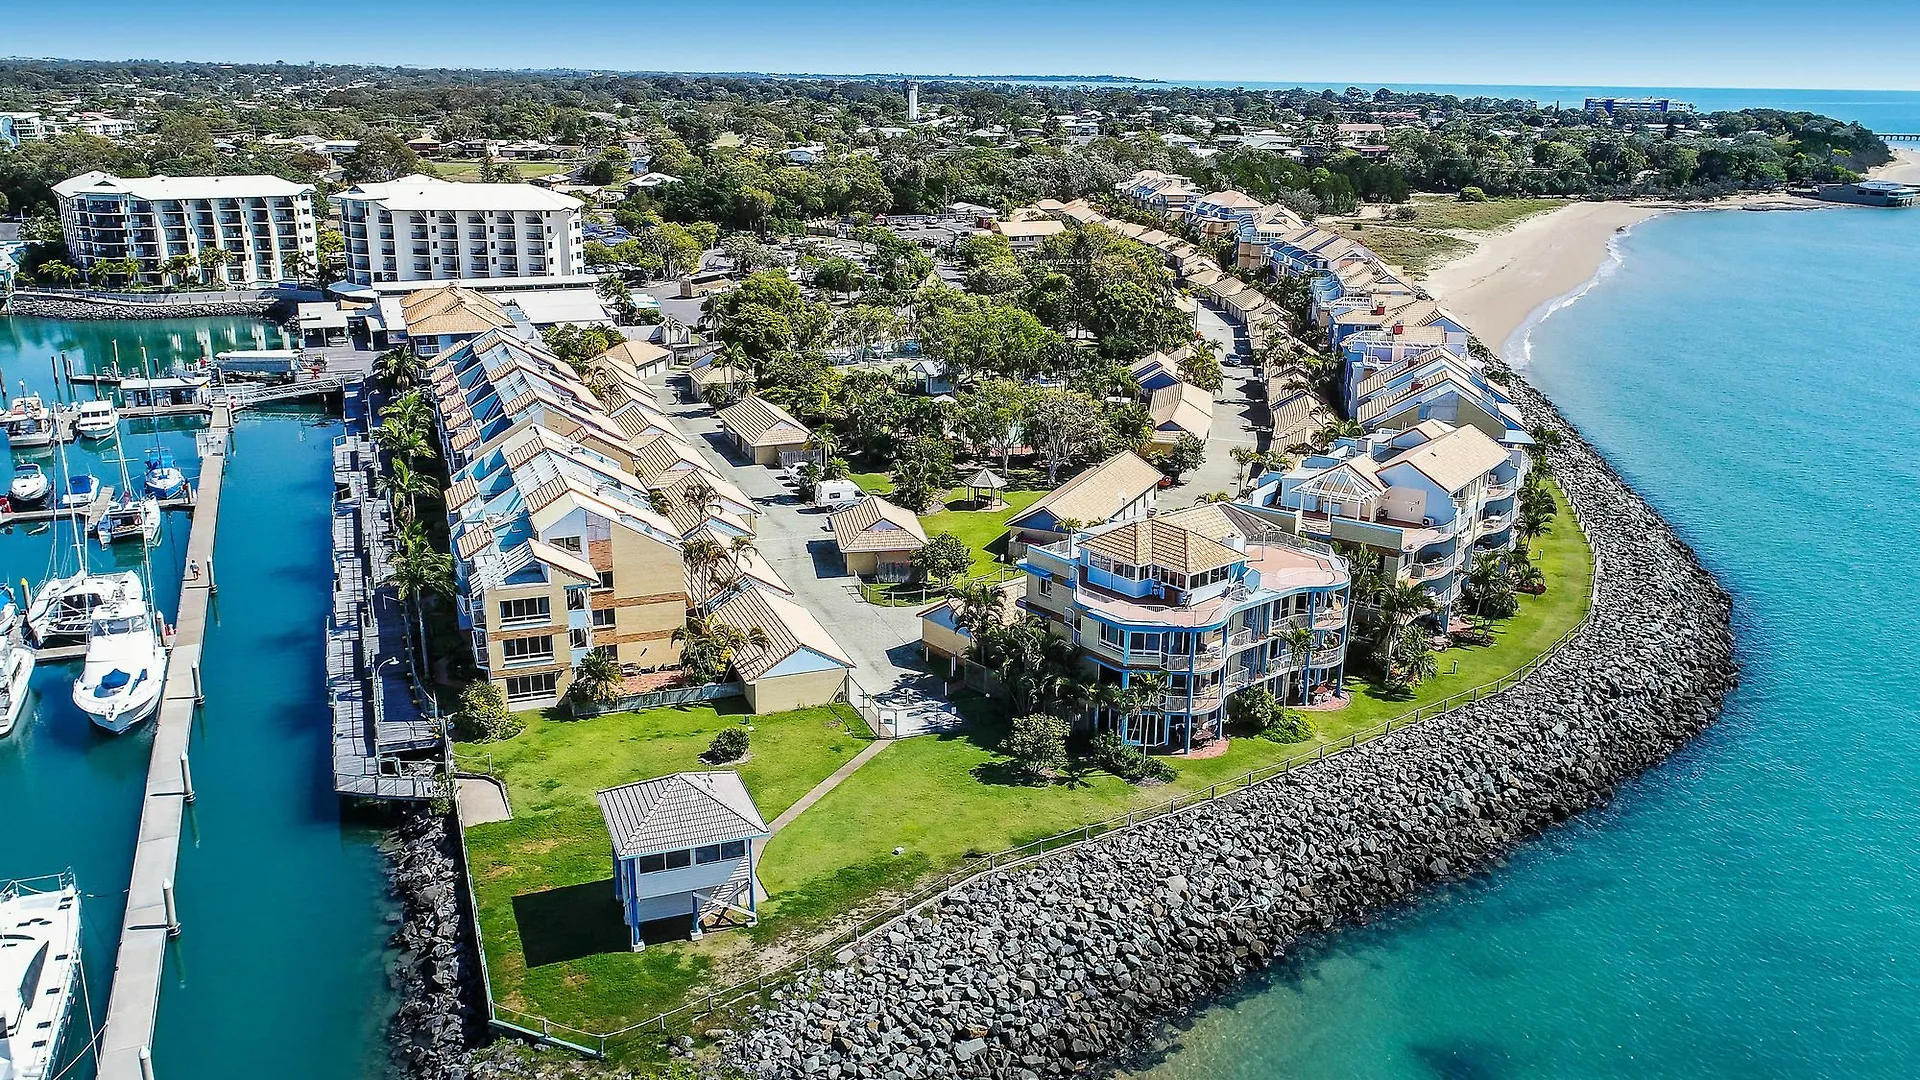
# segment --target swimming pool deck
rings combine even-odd
[[[212,410],[209,437],[203,443],[200,484],[187,547],[187,559],[202,571],[184,580],[162,702],[155,719],[154,738],[128,895],[105,1025],[99,1049],[98,1080],[143,1080],[140,1056],[152,1041],[169,934],[166,892],[176,875],[185,803],[186,759],[195,709],[209,600],[217,581],[213,558],[223,476],[232,425],[231,411],[221,405]]]

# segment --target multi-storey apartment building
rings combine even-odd
[[[88,268],[98,261],[132,259],[138,264],[137,281],[160,285],[178,274],[174,260],[183,258],[204,280],[233,285],[258,285],[297,277],[317,268],[317,228],[313,211],[313,186],[264,175],[124,178],[96,171],[70,178],[54,187],[67,246],[78,266]]]
[[[330,198],[339,208],[347,250],[348,279],[358,285],[486,279],[568,279],[586,276],[578,199],[524,183],[454,183],[416,175],[389,182],[356,185]]]
[[[1513,546],[1516,498],[1532,461],[1522,446],[1503,446],[1472,426],[1454,427],[1433,419],[1403,429],[1335,440],[1329,450],[1309,456],[1291,471],[1264,475],[1246,505],[1259,516],[1296,535],[1363,546],[1381,559],[1381,571],[1390,581],[1420,583],[1444,608],[1458,597],[1475,550],[1501,550]]]
[[[1157,699],[1131,706],[1100,708],[1088,719],[1147,749],[1185,752],[1223,735],[1229,698],[1251,686],[1266,686],[1293,703],[1339,686],[1347,643],[1349,578],[1346,563],[1326,545],[1287,534],[1236,506],[1204,505],[1162,516],[1079,531],[1056,543],[1028,548],[1019,567],[1028,575],[1021,609],[1045,619],[1054,633],[1073,642],[1090,674],[1099,682],[1134,689],[1148,673],[1163,684]]]
[[[653,508],[647,488],[612,460],[525,420],[482,445],[454,475],[447,497],[461,625],[471,633],[474,662],[503,692],[511,708],[552,706],[566,693],[579,662],[594,649],[639,672],[674,666],[680,654],[672,633],[684,625],[688,603],[680,539],[672,525]]]

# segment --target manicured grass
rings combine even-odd
[[[891,493],[894,489],[890,475],[884,472],[864,473],[849,473],[848,477],[859,486],[861,490],[870,494],[876,494],[883,495]]]
[[[1235,738],[1221,756],[1197,760],[1167,759],[1177,776],[1165,786],[1132,787],[1099,770],[1079,772],[1044,788],[1005,783],[997,747],[1005,727],[996,705],[974,697],[961,703],[973,722],[969,730],[951,735],[914,737],[889,747],[782,831],[768,846],[761,873],[770,895],[759,934],[776,935],[792,924],[806,925],[857,905],[878,890],[898,890],[957,865],[970,854],[1004,849],[1158,804],[1177,794],[1198,791],[1376,726],[1379,722],[1503,676],[1539,654],[1584,615],[1590,599],[1592,554],[1558,491],[1561,513],[1535,548],[1550,589],[1542,597],[1521,596],[1519,614],[1495,626],[1491,645],[1445,649],[1440,655],[1441,675],[1406,695],[1350,678],[1355,701],[1342,711],[1309,713],[1314,737],[1291,745],[1258,738]]]
[[[1411,224],[1427,228],[1489,231],[1504,228],[1530,216],[1568,205],[1568,201],[1563,199],[1521,198],[1490,199],[1483,202],[1463,202],[1450,195],[1416,197],[1413,202],[1418,214]]]
[[[734,766],[769,822],[866,745],[873,737],[862,721],[845,707],[823,707],[755,717],[700,706],[615,714],[572,722],[528,713],[526,732],[502,742],[457,747],[467,768],[487,762],[508,786],[514,819],[468,829],[468,854],[493,992],[500,1004],[588,1030],[608,1031],[680,1004],[691,988],[707,979],[750,943],[743,934],[714,934],[697,943],[676,942],[629,953],[612,890],[609,842],[595,798],[597,790],[655,776],[709,768],[698,759],[717,731],[744,722],[752,725],[750,760]]]
[[[921,516],[922,527],[929,537],[941,532],[952,533],[973,548],[974,557],[970,572],[975,575],[993,572],[1002,562],[1006,546],[1004,541],[1007,520],[1029,507],[1046,493],[1042,491],[1004,491],[1002,507],[993,511],[964,509],[969,504],[967,491],[961,487],[949,492],[945,502],[948,507],[959,507]]]

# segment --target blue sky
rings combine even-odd
[[[483,0],[356,0],[292,7],[249,0],[193,0],[179,5],[97,0],[80,7],[27,0],[0,0],[0,54],[39,56],[305,62],[309,60],[447,66],[607,68],[633,70],[739,70],[987,74],[1112,73],[1157,78],[1292,82],[1451,83],[1920,89],[1920,4],[1886,4],[1830,19],[1802,0],[1616,0],[1598,5],[1508,0],[1384,0],[1359,4],[1262,0],[1230,4],[1177,4],[1158,0],[925,2],[921,0],[582,0],[561,4]]]

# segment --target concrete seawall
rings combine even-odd
[[[781,996],[722,1048],[728,1066],[758,1077],[1035,1077],[1102,1068],[1140,1048],[1160,1026],[1233,987],[1310,933],[1349,923],[1442,879],[1474,870],[1513,844],[1608,798],[1617,784],[1656,763],[1712,721],[1736,679],[1728,597],[1663,520],[1568,427],[1566,445],[1552,454],[1555,474],[1579,510],[1601,564],[1592,621],[1519,686],[1221,801],[1105,837],[1028,868],[982,877],[841,956],[845,962]],[[1511,388],[1533,422],[1567,427],[1548,401],[1516,378]]]

